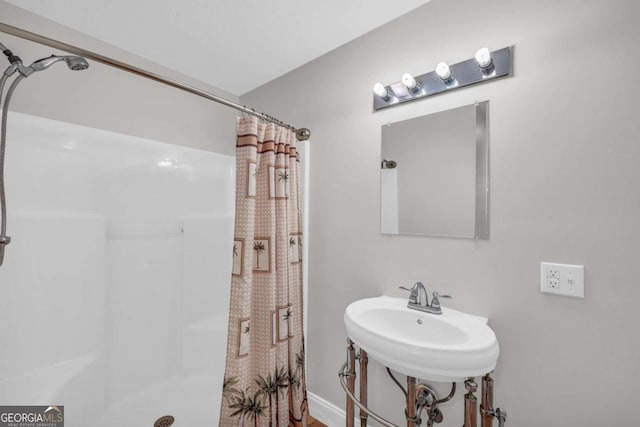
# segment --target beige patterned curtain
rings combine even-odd
[[[306,426],[307,409],[303,328],[302,287],[302,231],[299,186],[299,163],[295,136],[292,131],[276,125],[259,123],[257,117],[237,118],[236,210],[227,352],[220,426]]]

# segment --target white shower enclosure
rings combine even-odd
[[[161,415],[174,415],[176,427],[217,425],[223,378],[232,252],[235,173],[235,157],[10,112],[6,161],[6,181],[9,213],[7,234],[12,237],[0,276],[0,405],[64,405],[66,427],[151,427]]]

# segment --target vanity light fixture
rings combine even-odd
[[[401,80],[404,85],[413,93],[417,92],[421,89],[420,85],[410,73],[405,73],[404,75],[403,73]]]
[[[414,76],[408,73],[402,75],[401,81],[386,85],[378,83],[374,86],[373,109],[375,111],[456,89],[475,84],[491,81],[498,78],[510,76],[512,72],[511,65],[512,46],[493,51],[484,47],[477,50],[472,58],[453,64],[442,62],[438,63],[435,70],[421,75]]]
[[[380,98],[385,101],[389,101],[391,98],[389,94],[389,92],[385,87],[385,86],[378,82],[374,84],[373,91],[379,98]]]

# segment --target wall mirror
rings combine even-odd
[[[417,235],[484,239],[489,239],[489,161],[488,100],[474,104],[382,126],[381,175],[381,234]]]

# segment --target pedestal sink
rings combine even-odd
[[[465,313],[444,307],[441,316],[407,308],[407,298],[397,298],[382,296],[355,301],[346,308],[344,319],[348,336],[357,346],[365,350],[371,358],[394,370],[410,377],[439,382],[458,382],[470,377],[479,377],[494,370],[499,354],[499,347],[494,331],[488,326],[486,318]]]

